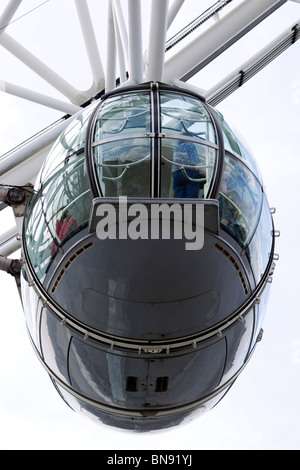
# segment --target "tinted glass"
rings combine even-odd
[[[141,197],[150,197],[151,146],[151,140],[144,138],[135,138],[115,141],[106,143],[95,147],[94,152],[94,160],[99,182],[103,196],[109,196],[116,197],[121,195]]]
[[[48,179],[31,199],[27,209],[26,224],[26,236],[27,248],[32,265],[39,279],[42,279],[56,251],[63,243],[67,239],[84,224],[88,221],[90,208],[92,200],[84,165],[84,156],[79,157],[75,156],[74,159],[70,160],[61,167]]]
[[[151,130],[151,105],[149,92],[134,92],[110,97],[104,101],[99,110],[94,132],[93,153],[93,160],[101,190],[102,195],[115,197],[121,195],[141,197],[150,197],[151,161],[151,139],[145,137]]]
[[[84,224],[88,221],[90,208],[92,200],[85,165],[85,157],[84,152],[85,138],[88,122],[95,105],[93,105],[76,118],[60,136],[55,143],[42,169],[34,192],[27,207],[25,221],[27,250],[34,270],[39,279],[43,279],[56,252],[68,238]]]
[[[164,133],[180,133],[184,135],[194,136],[209,142],[216,143],[216,138],[211,118],[208,112],[200,100],[189,96],[175,93],[169,93],[165,92],[160,94],[161,104],[161,131]]]
[[[249,257],[255,278],[258,283],[260,281],[265,271],[269,261],[272,249],[273,235],[273,224],[272,217],[268,203],[264,195],[263,201],[263,205],[261,215],[257,229],[253,238],[247,250],[247,256]]]
[[[232,129],[229,125],[224,119],[221,113],[220,113],[215,110],[219,118],[219,122],[220,122],[223,133],[224,142],[225,150],[236,154],[244,160],[247,165],[261,182],[262,181],[260,172],[258,166],[254,157],[247,145],[237,131]]]
[[[219,202],[220,218],[220,222],[243,247],[247,245],[251,239],[256,228],[261,209],[262,199],[262,190],[259,182],[250,170],[239,160],[229,155],[225,155],[224,170],[220,187]]]
[[[165,138],[162,143],[161,164],[161,196],[167,198],[205,198],[209,189],[214,172],[216,161],[216,149],[201,144],[183,140]]]
[[[95,107],[96,103],[90,106],[75,118],[74,120],[58,138],[53,146],[41,171],[39,181],[45,182],[53,172],[55,172],[59,166],[65,160],[75,153],[83,149],[85,144],[86,132],[89,119]]]
[[[115,137],[119,138],[128,134],[143,132],[143,135],[151,130],[151,118],[150,93],[129,93],[111,97],[104,101],[100,109],[95,129],[94,142]]]

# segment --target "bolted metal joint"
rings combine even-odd
[[[0,186],[0,201],[12,207],[15,217],[23,217],[24,215],[26,206],[30,196],[33,189],[33,185],[29,183],[22,187],[17,186],[9,187]]]
[[[25,200],[26,198],[26,194],[25,190],[21,187],[13,187],[8,190],[5,203],[6,202],[9,205],[18,205],[22,204]]]
[[[1,256],[0,257],[0,270],[2,270],[10,274],[14,277],[18,277],[19,276],[21,271],[22,261],[18,259],[11,259]]]
[[[13,259],[10,264],[8,271],[8,273],[15,277],[20,275],[22,263],[21,262],[19,259]]]

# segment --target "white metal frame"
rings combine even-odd
[[[57,99],[24,87],[20,84],[10,83],[0,79],[0,91],[5,92],[41,105],[41,113],[45,105],[72,117],[65,117],[0,158],[0,184],[15,185],[23,185],[29,182],[33,183],[44,159],[52,143],[81,109],[82,105],[101,92],[110,91],[116,87],[116,79],[120,79],[120,87],[150,81],[159,81],[195,89],[187,82],[190,78],[257,25],[288,1],[300,2],[300,0],[241,0],[213,1],[210,9],[200,15],[193,24],[189,25],[174,38],[173,43],[167,43],[173,49],[170,55],[166,42],[167,31],[180,13],[182,6],[190,0],[152,0],[148,22],[149,32],[146,44],[143,44],[143,30],[145,19],[142,13],[143,0],[127,0],[127,8],[124,8],[125,0],[106,0],[107,24],[107,36],[105,45],[97,43],[93,20],[90,13],[89,0],[72,0],[76,11],[92,77],[92,86],[87,90],[78,90],[55,71],[7,33],[7,26],[16,16],[22,0],[10,0],[2,12],[0,7],[0,45],[63,95],[65,99]],[[196,89],[211,103],[215,105],[235,90],[299,38],[300,22],[295,20],[294,24],[224,79],[208,90]],[[0,235],[0,255],[10,255],[20,246],[18,230],[15,228]],[[210,20],[209,26],[203,30],[200,26]],[[106,63],[103,67],[104,49],[106,49]]]

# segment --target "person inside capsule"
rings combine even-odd
[[[58,237],[59,243],[61,243],[78,227],[78,223],[77,222],[72,216],[68,210],[64,208],[62,208],[63,210],[62,214],[57,219],[55,227],[56,236]],[[53,241],[51,252],[51,257],[55,254],[57,247],[57,242]]]
[[[201,186],[201,183],[205,182],[206,174],[202,166],[201,159],[197,152],[196,147],[193,143],[185,142],[180,142],[178,146],[175,148],[173,158],[173,166],[172,170],[174,197],[177,198],[198,198]]]

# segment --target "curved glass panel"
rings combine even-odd
[[[138,93],[126,93],[119,95],[110,97],[104,101],[100,109],[95,129],[94,138],[95,142],[106,139],[111,139],[114,137],[119,137],[134,133],[145,133],[151,131],[151,115],[150,96],[149,92],[142,92]]]
[[[90,178],[95,196],[116,197],[122,195],[132,197],[144,197],[191,198],[208,197],[216,166],[218,149],[215,127],[212,117],[201,100],[187,94],[156,89],[126,92],[121,92],[117,95],[108,96],[100,105],[91,133],[92,164],[90,168]]]
[[[97,103],[94,103],[76,117],[74,120],[59,137],[54,144],[41,171],[38,181],[46,181],[49,177],[65,159],[84,148],[88,121]]]
[[[151,146],[151,140],[146,138],[131,138],[133,139],[118,140],[106,143],[95,147],[94,152],[94,161],[103,197],[104,196],[116,197],[121,195],[141,197],[150,197]]]
[[[93,160],[102,195],[106,197],[116,197],[122,195],[140,197],[150,197],[151,163],[151,139],[145,137],[151,130],[151,107],[150,92],[140,92],[131,92],[109,97],[100,107],[93,135]]]
[[[164,133],[180,133],[184,135],[193,136],[197,137],[209,142],[216,143],[216,137],[213,124],[209,113],[200,100],[190,96],[177,93],[165,92],[160,92],[161,118],[161,131]]]
[[[271,254],[272,250],[273,238],[273,222],[272,217],[268,203],[266,198],[264,195],[263,200],[263,205],[260,220],[255,234],[252,239],[246,252],[251,264],[253,271],[255,279],[258,283],[260,281],[265,271],[269,261]]]
[[[63,243],[67,239],[85,223],[88,221],[92,198],[90,192],[84,166],[84,157],[75,157],[74,161],[65,164],[44,183],[41,188],[30,201],[27,212],[29,217],[26,216],[26,244],[30,260],[37,276],[41,280],[46,272],[51,261],[57,250]]]
[[[224,384],[233,377],[244,364],[247,357],[250,346],[253,333],[254,323],[254,309],[252,308],[243,318],[243,322],[238,321],[226,332],[227,352],[227,359],[223,377],[220,385]]]
[[[219,198],[219,202],[220,220],[221,224],[239,243],[243,247],[247,246],[256,228],[261,209],[262,199],[262,189],[260,184],[251,171],[239,160],[230,155],[226,154],[224,164],[224,170],[220,187]]]
[[[261,182],[262,180],[260,172],[254,156],[241,137],[237,131],[232,129],[226,121],[221,113],[215,110],[219,118],[219,120],[223,132],[224,144],[225,149],[236,154],[241,157]]]
[[[42,302],[34,289],[29,285],[28,278],[24,264],[21,271],[22,277],[21,287],[22,289],[22,303],[24,307],[24,311],[26,320],[27,329],[33,342],[39,351],[41,351],[39,341],[40,343],[39,326],[40,314],[41,306]]]
[[[161,197],[166,198],[205,198],[209,189],[214,172],[216,161],[216,149],[208,146],[186,140],[172,139],[166,138],[162,140],[161,165]]]
[[[84,149],[86,132],[89,118],[95,106],[93,105],[76,118],[56,141],[42,169],[38,180],[36,189],[28,204],[25,219],[25,237],[28,254],[33,268],[38,278],[42,281],[58,248],[77,230],[88,221],[92,198],[89,186],[85,165]]]
[[[48,267],[51,260],[51,249],[53,242],[53,238],[47,225],[43,214],[40,196],[40,192],[38,192],[32,196],[27,206],[25,218],[26,227],[25,236],[27,250],[33,269],[40,280],[43,277]]]
[[[254,329],[251,347],[252,349],[255,344],[259,333],[263,324],[263,323],[265,316],[269,299],[271,285],[268,281],[265,285],[263,292],[260,296],[259,301],[260,302],[256,304],[255,309],[255,327]]]
[[[75,230],[85,221],[89,219],[89,213],[91,202],[89,187],[84,167],[84,157],[80,158],[76,157],[66,164],[55,173],[54,177],[49,179],[43,187],[43,191],[41,200],[46,221],[55,241],[55,245],[58,246]],[[56,248],[53,244],[52,255]]]

